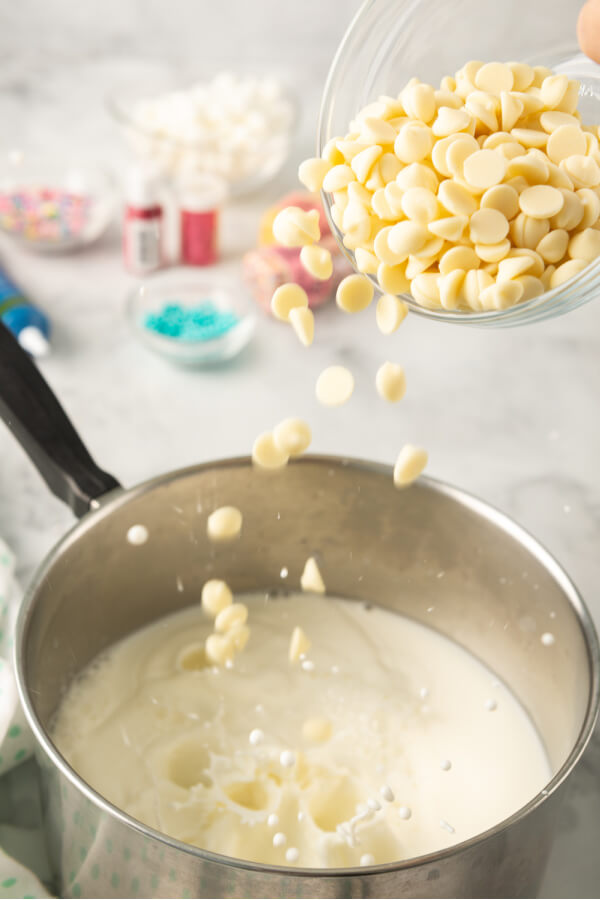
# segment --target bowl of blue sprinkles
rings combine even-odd
[[[177,363],[190,366],[199,366],[217,364],[233,358],[246,346],[253,334],[256,322],[254,311],[241,288],[220,284],[191,281],[188,274],[186,280],[157,276],[141,284],[130,294],[128,302],[128,315],[137,335],[148,348]]]

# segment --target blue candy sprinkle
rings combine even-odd
[[[212,301],[207,300],[194,307],[185,307],[175,302],[166,302],[158,313],[148,313],[144,320],[144,328],[154,332],[178,340],[192,342],[202,342],[215,340],[228,332],[239,322],[239,318],[232,312],[221,312]]]

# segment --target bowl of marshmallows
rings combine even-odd
[[[120,88],[108,98],[109,111],[123,130],[129,147],[138,158],[151,164],[165,175],[175,179],[189,179],[200,173],[218,176],[228,184],[230,195],[239,196],[255,190],[277,174],[287,158],[297,118],[297,103],[279,79],[271,76],[249,76],[222,71],[209,80],[181,85],[173,78],[163,78],[159,84],[145,82]]]

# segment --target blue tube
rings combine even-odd
[[[46,316],[26,299],[18,288],[8,278],[0,269],[0,318],[3,323],[14,335],[24,348],[33,356],[42,356],[47,354],[49,350],[50,324]]]

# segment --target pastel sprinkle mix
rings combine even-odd
[[[89,197],[75,194],[58,188],[42,187],[22,187],[10,193],[0,192],[0,226],[6,231],[34,242],[47,243],[59,243],[79,236],[88,224],[91,201]]]

